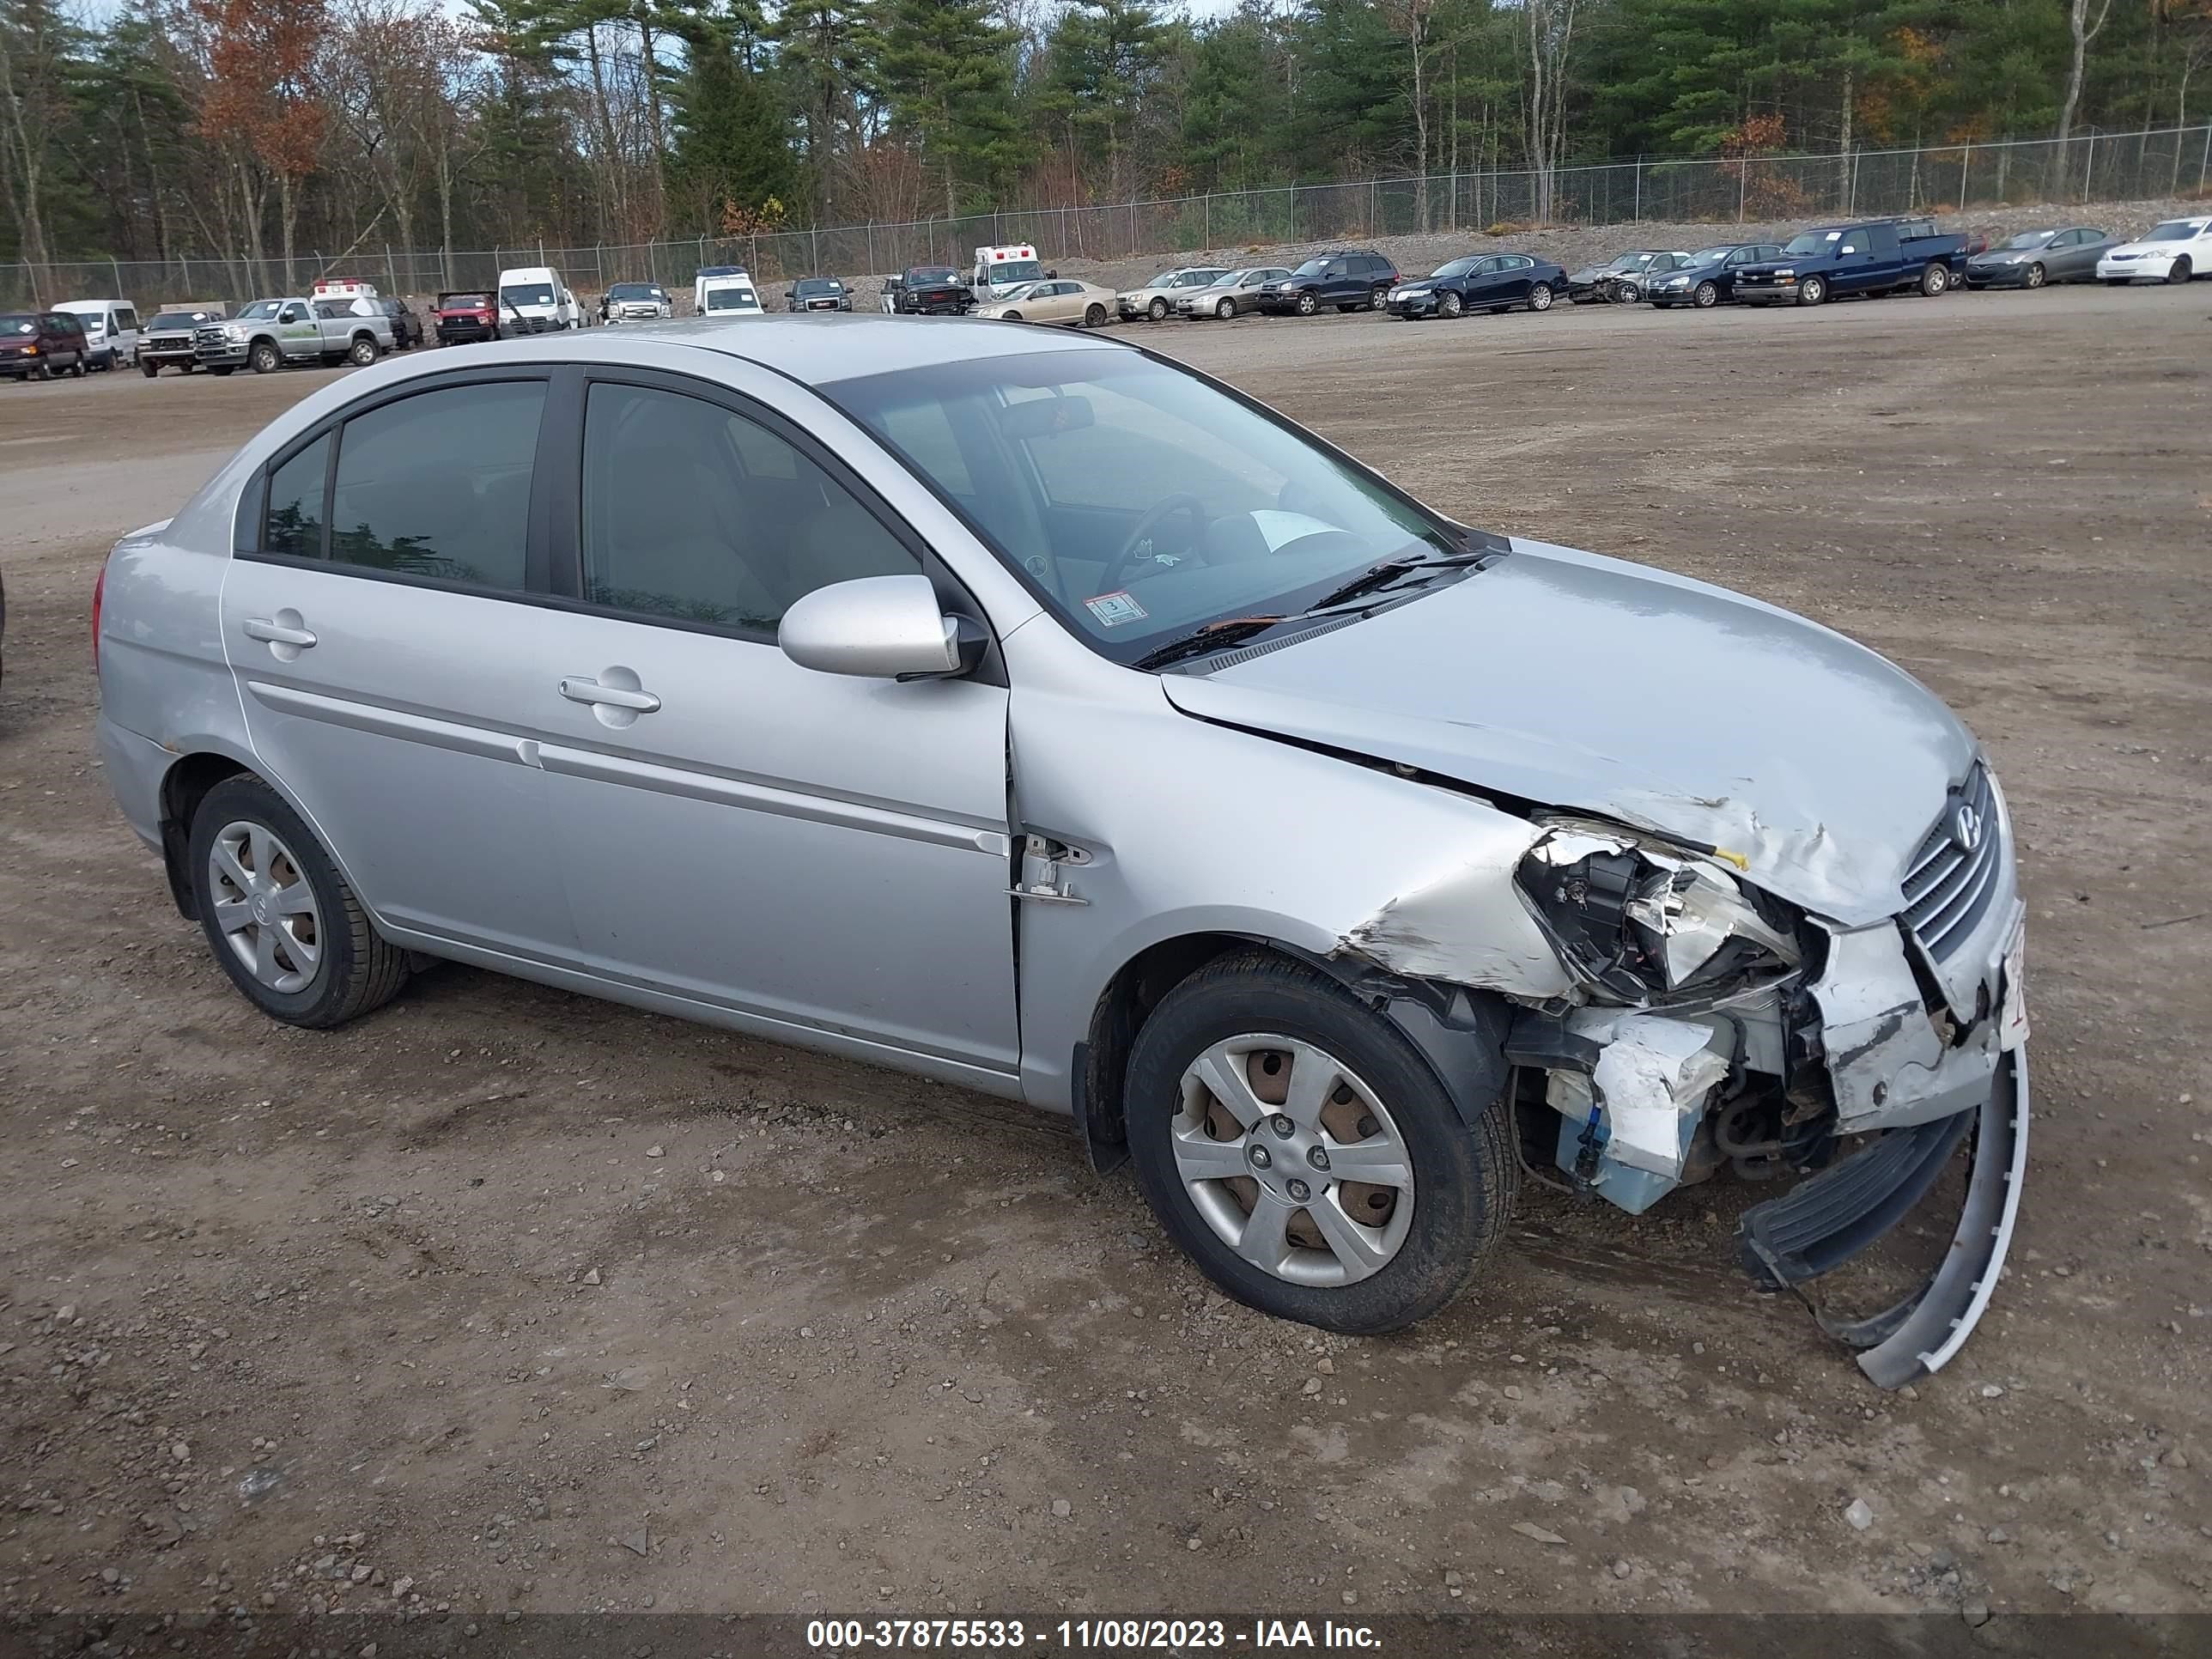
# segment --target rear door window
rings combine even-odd
[[[526,588],[526,550],[532,469],[545,392],[544,381],[519,380],[444,386],[379,406],[346,422],[341,431],[332,499],[330,557],[338,564],[517,592]]]
[[[327,432],[284,461],[270,476],[264,520],[259,541],[262,551],[288,556],[319,558],[325,556],[324,529],[328,464],[333,441]]]

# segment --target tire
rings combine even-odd
[[[1218,301],[1214,308],[1214,314],[1217,319],[1224,321],[1233,319],[1237,314],[1235,301],[1229,298],[1224,298]]]
[[[209,372],[218,377],[227,377],[233,373],[235,366],[211,366]]]
[[[1929,297],[1939,296],[1950,288],[1950,274],[1947,267],[1940,264],[1932,262],[1924,267],[1918,279],[1918,290],[1923,295]]]
[[[1389,284],[1378,284],[1370,289],[1366,308],[1371,311],[1382,310],[1388,302]]]
[[[142,373],[145,378],[151,379],[157,378],[159,374],[159,365],[153,362],[145,362],[139,366]]]
[[[2127,286],[2130,279],[2124,277],[2115,278],[2112,277],[2102,277],[2099,279],[2104,285],[2110,287],[2123,287]]]
[[[118,367],[118,354],[112,349],[104,354],[97,367],[103,372],[112,372]]]
[[[1004,313],[1001,319],[1010,322],[1018,323],[1021,322],[1023,319],[1018,312],[1009,312]]]
[[[249,350],[249,367],[257,374],[264,374],[274,372],[282,367],[283,360],[281,353],[273,343],[266,341],[257,342]]]
[[[1302,317],[1310,317],[1316,314],[1319,307],[1317,297],[1312,290],[1300,291],[1296,299],[1295,305],[1296,313]]]
[[[1105,325],[1108,320],[1107,314],[1103,305],[1094,302],[1087,307],[1084,318],[1084,325],[1087,328],[1098,328]]]
[[[2025,274],[2025,286],[2030,289],[2040,289],[2045,285],[2048,276],[2045,268],[2040,262],[2031,265]]]
[[[73,378],[81,379],[84,378],[89,371],[89,366],[85,357],[80,355],[72,365],[71,373]]]
[[[357,367],[365,367],[374,364],[380,355],[379,344],[373,337],[364,335],[355,337],[346,355],[347,361]]]
[[[1447,290],[1438,297],[1437,305],[1438,316],[1446,319],[1456,319],[1462,315],[1465,308],[1462,296],[1454,291]]]
[[[2193,274],[2192,262],[2189,257],[2185,255],[2176,258],[2170,267],[2166,279],[2167,283],[2174,284],[2185,284],[2192,279]]]
[[[1146,313],[1150,320],[1156,323],[1164,320],[1169,312],[1168,302],[1163,298],[1156,297],[1148,306]]]
[[[248,773],[225,779],[204,797],[190,830],[187,868],[204,932],[221,968],[245,996],[272,1018],[307,1029],[330,1029],[384,1005],[398,994],[409,975],[408,956],[378,935],[360,902],[301,817],[267,785]],[[284,900],[304,890],[306,909],[283,909]],[[241,871],[255,884],[251,896],[234,878]],[[262,940],[274,941],[264,956]]]
[[[1816,275],[1806,277],[1801,282],[1796,302],[1802,307],[1816,307],[1824,302],[1828,296],[1827,286],[1824,278]]]
[[[1519,1176],[1502,1099],[1470,1132],[1437,1077],[1400,1030],[1316,970],[1265,952],[1236,953],[1206,965],[1167,994],[1137,1034],[1125,1090],[1128,1142],[1140,1189],[1171,1237],[1223,1291],[1267,1314],[1349,1334],[1372,1334],[1404,1328],[1442,1309],[1463,1289],[1507,1224]],[[1281,1102],[1299,1066],[1314,1063],[1340,1073],[1314,1124],[1274,1132],[1288,1118],[1264,1112],[1267,1093]],[[1361,1138],[1377,1153],[1397,1152],[1405,1180],[1357,1185],[1332,1174],[1305,1182]],[[1244,1230],[1260,1202],[1289,1223],[1273,1267],[1240,1255],[1226,1229]],[[1208,1056],[1243,1055],[1216,1074],[1238,1079],[1249,1127],[1224,1111],[1195,1077]],[[1354,1235],[1346,1232],[1345,1202],[1382,1218]],[[1222,1176],[1189,1177],[1181,1147],[1199,1154]],[[1291,1060],[1275,1091],[1263,1073],[1269,1052]],[[1336,1222],[1327,1234],[1312,1218],[1324,1202]],[[1267,1048],[1270,1042],[1301,1045],[1297,1051]],[[1350,1237],[1358,1245],[1313,1248]]]
[[[1719,297],[1718,285],[1709,280],[1699,282],[1692,292],[1692,304],[1697,308],[1710,308],[1717,304]]]
[[[29,371],[28,378],[40,382],[50,381],[53,377],[53,373],[51,364],[42,362]]]
[[[1554,291],[1547,283],[1538,282],[1532,287],[1528,301],[1528,308],[1533,313],[1543,313],[1551,309],[1555,299]]]

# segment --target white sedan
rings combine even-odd
[[[2185,283],[2195,276],[2212,273],[2212,216],[2196,216],[2163,221],[2138,240],[2116,246],[2103,255],[2096,266],[2099,281],[2115,285],[2145,279]]]

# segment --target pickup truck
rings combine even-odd
[[[370,300],[287,298],[255,300],[232,319],[202,325],[193,332],[194,355],[198,365],[219,372],[245,365],[258,373],[270,373],[286,364],[307,362],[370,364],[394,345],[391,320]]]
[[[1738,302],[1755,304],[1790,302],[1815,307],[1834,295],[1875,295],[1915,289],[1926,295],[1938,295],[1961,279],[1969,247],[1964,236],[1940,234],[1929,219],[1887,219],[1816,227],[1802,231],[1783,247],[1779,258],[1741,267],[1735,276],[1734,296]]]

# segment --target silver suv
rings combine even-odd
[[[1343,1332],[1388,1331],[1439,1309],[1501,1237],[1524,1168],[1638,1212],[1723,1170],[1806,1177],[1745,1214],[1738,1252],[1768,1290],[1825,1273],[1911,1210],[1965,1140],[1975,1152],[1956,1243],[1925,1293],[1844,1333],[1888,1383],[1942,1364],[1979,1318],[2013,1229],[2027,1124],[2021,915],[2005,803],[1974,739],[1934,696],[1872,652],[1774,607],[1656,570],[1454,524],[1321,440],[1200,374],[1098,338],[842,315],[555,334],[380,367],[317,391],[253,439],[176,515],[118,544],[95,604],[106,777],[233,985],[278,1020],[328,1028],[388,1001],[425,958],[447,958],[941,1079],[1071,1114],[1100,1168],[1128,1159],[1163,1223],[1219,1286],[1259,1308]]]

